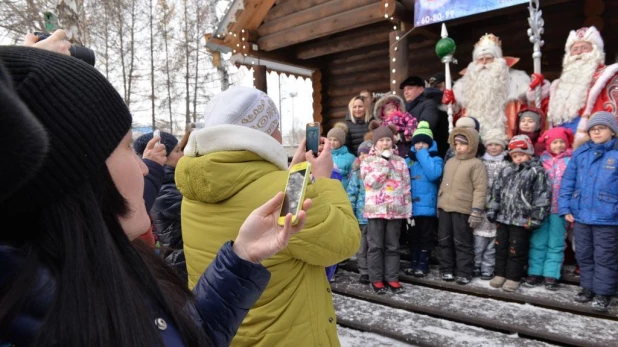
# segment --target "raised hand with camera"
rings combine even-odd
[[[66,32],[61,29],[57,30],[46,39],[40,39],[40,37],[32,33],[28,33],[25,38],[23,45],[27,47],[31,47],[43,49],[67,55],[71,55],[70,50],[71,46],[70,42],[66,40],[67,36]]]
[[[81,60],[93,66],[95,65],[96,58],[94,53],[91,49],[77,45],[72,45],[67,39],[67,32],[59,28],[52,33],[42,32],[35,32],[34,34],[28,33],[24,41],[24,46],[29,47],[39,48],[71,56]]]

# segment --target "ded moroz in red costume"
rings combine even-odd
[[[525,94],[530,83],[530,77],[523,71],[510,68],[520,59],[511,57],[503,57],[500,39],[492,34],[484,34],[475,45],[473,53],[473,60],[465,70],[460,73],[464,76],[455,82],[452,91],[445,91],[445,97],[442,103],[454,102],[456,117],[469,116],[475,117],[479,121],[481,138],[494,138],[499,137],[505,140],[512,137],[517,127],[517,115],[521,107],[525,102]]]
[[[571,129],[576,135],[574,147],[577,147],[589,139],[587,132],[588,118],[597,111],[607,111],[618,115],[618,64],[605,65],[604,42],[598,30],[594,27],[585,27],[575,31],[571,31],[566,42],[561,77],[549,84],[546,80],[542,88],[543,104],[547,114],[547,122],[549,126],[555,127],[559,126]],[[533,80],[531,87],[538,85],[543,79],[541,75],[533,75]],[[529,91],[527,100],[534,100],[533,93]]]

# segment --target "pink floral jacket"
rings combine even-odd
[[[389,160],[383,158],[372,149],[368,156],[361,164],[361,177],[363,180],[365,188],[365,207],[364,216],[368,218],[391,219],[405,219],[411,217],[412,211],[410,184],[410,177],[407,165],[404,159],[397,155],[393,155]]]
[[[386,119],[382,119],[381,125],[386,125],[392,124],[396,126],[398,133],[403,133],[403,135],[411,137],[417,128],[418,124],[417,120],[411,115],[407,112],[403,113],[400,111],[396,111]]]
[[[564,152],[555,156],[546,151],[544,151],[540,158],[542,164],[550,179],[552,186],[552,194],[551,213],[554,214],[558,213],[558,201],[562,177],[566,169],[568,163],[572,155],[572,150],[568,149]]]

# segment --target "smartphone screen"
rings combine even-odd
[[[307,151],[311,150],[315,156],[319,155],[318,154],[320,138],[320,130],[318,126],[308,126],[306,130],[306,151]]]
[[[280,217],[285,217],[289,213],[296,215],[300,206],[304,185],[305,180],[306,170],[298,170],[290,173],[286,188],[286,192],[280,213]]]

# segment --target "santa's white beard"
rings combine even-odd
[[[579,112],[585,105],[589,91],[592,86],[593,78],[595,72],[604,59],[603,53],[594,46],[593,51],[576,56],[572,56],[567,53],[564,58],[563,63],[563,70],[556,88],[550,98],[548,113],[548,119],[552,125],[558,125],[569,122],[579,116]]]
[[[490,134],[505,134],[506,117],[504,111],[505,105],[508,100],[509,84],[509,71],[506,62],[503,58],[496,58],[493,63],[484,66],[473,62],[469,65],[466,73],[463,78],[463,100],[467,100],[465,106],[467,116],[475,117],[480,122],[480,134],[482,138],[486,138]]]

